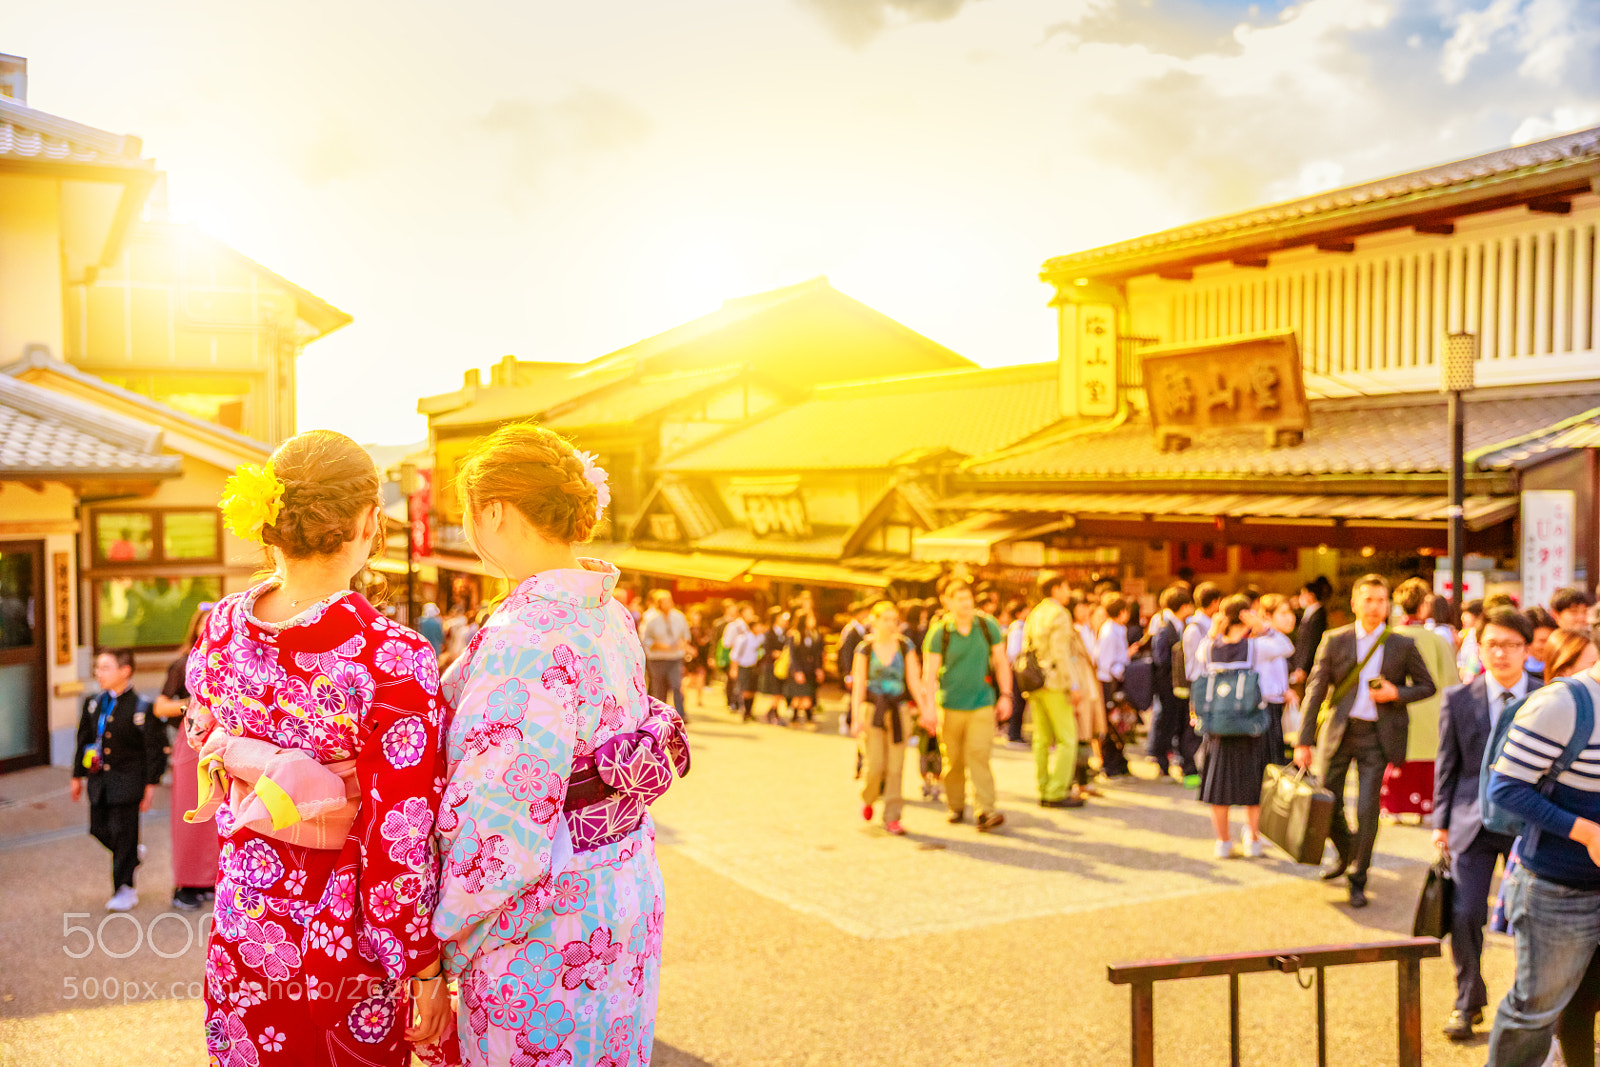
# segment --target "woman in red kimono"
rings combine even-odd
[[[384,618],[348,586],[366,562],[382,526],[378,474],[370,457],[348,437],[314,430],[286,441],[265,468],[242,468],[230,481],[221,505],[228,524],[238,535],[273,547],[278,569],[271,579],[219,602],[189,659],[190,741],[200,752],[200,802],[190,821],[214,818],[223,844],[206,970],[206,1044],[213,1067],[284,1065],[404,1065],[414,1043],[430,1042],[444,1029],[449,1009],[431,923],[437,892],[433,829],[445,771],[437,733],[444,712],[433,651],[423,637]]]

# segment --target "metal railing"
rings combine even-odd
[[[1421,1019],[1421,960],[1440,956],[1440,942],[1432,938],[1411,938],[1365,944],[1334,945],[1181,959],[1151,960],[1107,966],[1110,983],[1131,986],[1132,1067],[1154,1067],[1154,986],[1156,982],[1227,975],[1229,982],[1230,1050],[1232,1067],[1240,1067],[1239,974],[1274,971],[1295,976],[1302,989],[1316,988],[1318,1067],[1327,1066],[1325,972],[1328,967],[1389,962],[1398,964],[1398,1067],[1420,1067],[1422,1060]],[[1310,984],[1300,979],[1300,971],[1314,970],[1314,979]]]

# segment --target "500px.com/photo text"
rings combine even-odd
[[[203,980],[163,982],[119,978],[115,976],[91,976],[64,976],[61,998],[66,1001],[100,1001],[126,1004],[143,1001],[166,1000],[200,1000],[204,992]]]

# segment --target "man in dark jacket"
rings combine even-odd
[[[1381,787],[1386,765],[1405,763],[1409,720],[1407,705],[1432,695],[1436,688],[1422,655],[1411,638],[1394,632],[1389,625],[1389,586],[1383,577],[1370,573],[1357,581],[1351,598],[1357,622],[1327,633],[1317,650],[1306,692],[1304,721],[1295,752],[1296,763],[1312,769],[1337,799],[1330,836],[1338,854],[1337,862],[1322,871],[1323,880],[1333,880],[1348,872],[1350,906],[1366,907],[1365,883],[1378,828]],[[1345,780],[1353,762],[1358,774],[1358,829],[1353,836],[1343,806]]]
[[[1450,854],[1455,889],[1450,941],[1457,986],[1456,1004],[1443,1033],[1456,1042],[1472,1039],[1474,1024],[1481,1023],[1487,995],[1481,971],[1484,929],[1488,919],[1488,892],[1497,862],[1505,862],[1514,838],[1483,828],[1479,784],[1484,752],[1501,715],[1538,687],[1523,670],[1533,634],[1527,616],[1511,608],[1499,607],[1485,613],[1477,645],[1486,670],[1468,684],[1448,687],[1441,702],[1439,748],[1435,761],[1434,844]]]
[[[102,650],[95,659],[95,678],[102,691],[84,701],[73,761],[71,796],[75,802],[82,798],[87,780],[91,835],[111,851],[114,894],[105,907],[111,911],[129,911],[139,902],[133,887],[135,869],[139,864],[139,819],[141,811],[148,811],[165,767],[166,730],[149,702],[142,700],[131,687],[134,659],[129,649]]]
[[[1294,650],[1290,662],[1290,684],[1298,686],[1307,679],[1318,648],[1327,628],[1327,617],[1323,602],[1331,593],[1331,588],[1326,578],[1320,575],[1302,587],[1299,596],[1302,612],[1294,636]]]
[[[1174,680],[1173,648],[1181,648],[1183,628],[1194,610],[1193,597],[1185,587],[1173,586],[1163,591],[1160,598],[1161,610],[1153,622],[1152,655],[1153,685],[1158,704],[1148,738],[1148,754],[1156,761],[1160,774],[1165,778],[1169,773],[1170,753],[1176,752],[1179,758],[1186,788],[1199,788],[1199,775],[1195,757],[1200,744],[1190,723],[1189,699],[1176,696],[1175,688],[1186,688],[1188,679]]]

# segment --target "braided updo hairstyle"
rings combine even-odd
[[[503,426],[479,442],[463,460],[456,478],[457,492],[464,506],[474,514],[496,499],[516,508],[541,536],[550,541],[567,544],[588,542],[597,524],[597,487],[585,476],[584,465],[569,442],[552,431],[531,423],[517,423]]]
[[[262,529],[264,543],[277,548],[290,559],[332,555],[358,534],[362,519],[371,508],[381,504],[380,478],[372,457],[349,437],[327,429],[302,432],[284,442],[272,455],[271,468],[283,486],[282,506],[277,521]]]

